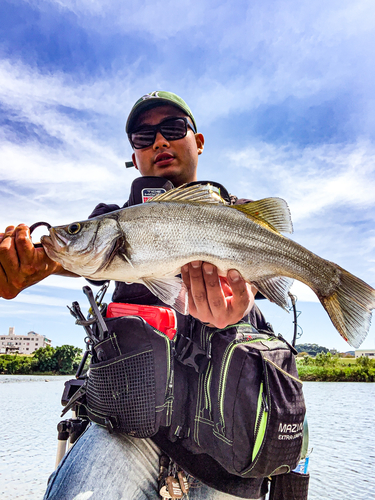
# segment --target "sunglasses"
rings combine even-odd
[[[193,126],[189,123],[188,119],[184,117],[173,118],[167,119],[156,125],[147,125],[140,127],[129,134],[129,139],[131,144],[134,149],[142,149],[151,146],[155,141],[157,133],[160,132],[163,137],[168,141],[172,141],[184,138],[187,134],[188,128],[189,126],[195,134],[196,132]]]

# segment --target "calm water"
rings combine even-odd
[[[313,449],[310,459],[310,481],[309,500],[366,500],[375,499],[375,445],[374,426],[375,404],[375,384],[355,383],[311,383],[304,383],[310,431],[310,445]],[[0,500],[21,499],[38,500],[42,499],[47,479],[54,467],[57,437],[56,426],[59,421],[60,405],[63,383],[68,377],[47,377],[50,382],[45,382],[46,377],[14,376],[0,376],[1,421],[2,425],[0,456]]]

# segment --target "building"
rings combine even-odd
[[[357,358],[363,356],[370,357],[371,359],[375,359],[375,349],[365,349],[361,350],[356,350],[355,353],[355,358]]]
[[[44,336],[36,333],[32,331],[25,335],[15,335],[15,327],[10,327],[8,335],[0,335],[0,354],[13,354],[17,353],[22,354],[30,354],[34,353],[37,349],[51,345],[51,341]]]

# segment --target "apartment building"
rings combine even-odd
[[[355,353],[355,358],[363,356],[369,357],[375,359],[375,349],[364,349],[360,350],[356,350]]]
[[[23,354],[31,354],[41,347],[46,347],[47,345],[51,345],[51,341],[44,336],[36,333],[32,331],[24,335],[16,335],[14,326],[9,328],[9,333],[5,335],[0,335],[0,354],[12,354],[16,353]]]

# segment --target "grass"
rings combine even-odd
[[[301,358],[297,358],[297,367],[300,379],[304,381],[342,381],[371,382],[375,382],[375,361],[365,357],[357,358],[341,358],[328,354],[318,354],[315,358],[307,356]]]

